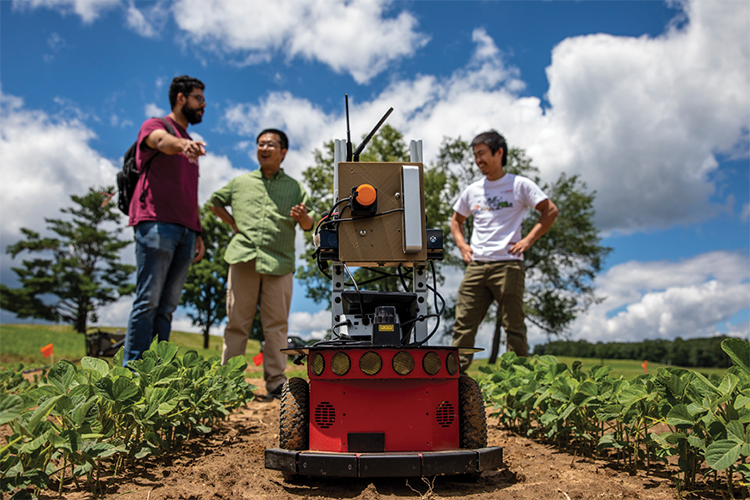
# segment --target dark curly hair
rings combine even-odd
[[[181,93],[186,96],[191,93],[194,88],[205,90],[205,85],[198,79],[183,75],[174,78],[170,86],[169,93],[169,99],[171,108],[174,108],[177,100],[177,95]]]

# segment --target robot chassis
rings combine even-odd
[[[391,112],[392,108],[353,154],[350,141],[336,140],[334,154],[334,206],[320,221],[314,235],[319,269],[332,281],[332,317],[331,338],[305,348],[285,349],[285,353],[297,355],[298,362],[306,356],[309,381],[291,377],[283,386],[280,413],[279,447],[265,450],[265,467],[293,476],[368,477],[411,477],[479,473],[499,467],[502,462],[502,447],[488,447],[484,404],[477,382],[459,372],[459,353],[481,350],[427,345],[437,329],[444,304],[439,309],[433,262],[443,257],[442,230],[425,228],[422,141],[410,141],[411,163],[359,163],[359,153]],[[383,292],[360,290],[348,266],[368,267],[385,277],[398,277],[406,290],[411,279],[411,291]],[[433,291],[435,313],[428,312],[428,291]],[[428,333],[428,318],[438,318],[432,332]],[[428,284],[428,263],[432,271],[433,285]]]

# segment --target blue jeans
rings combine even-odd
[[[159,341],[166,341],[170,337],[172,314],[178,305],[182,289],[195,252],[196,232],[178,224],[159,222],[142,222],[135,227],[136,259],[137,273],[136,294],[126,333],[123,366],[127,366],[127,361],[140,359],[144,351],[148,350],[154,337],[158,336]]]

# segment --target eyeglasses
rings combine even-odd
[[[257,148],[260,149],[265,149],[263,148],[270,149],[275,149],[280,145],[276,142],[272,141],[267,141],[269,142],[258,142],[257,144]]]
[[[188,94],[188,97],[192,96],[193,97],[194,97],[199,104],[201,104],[205,103],[205,97],[199,94]]]

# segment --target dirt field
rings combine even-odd
[[[579,458],[551,447],[501,431],[490,421],[489,445],[504,447],[504,465],[500,470],[484,472],[478,480],[463,480],[447,477],[434,478],[429,483],[421,479],[396,479],[362,480],[326,478],[291,483],[286,481],[280,472],[264,469],[264,449],[278,446],[279,401],[259,397],[245,408],[235,413],[213,433],[185,444],[177,453],[142,462],[119,478],[109,478],[104,498],[108,500],[185,500],[242,499],[265,500],[297,499],[301,500],[350,499],[370,500],[406,498],[468,500],[492,499],[565,500],[620,499],[678,499],[667,469],[648,476],[643,473],[632,475],[618,469],[614,463]],[[63,498],[70,500],[94,500],[94,494],[75,490],[69,486],[63,492]],[[60,498],[48,491],[41,499]],[[262,380],[253,380],[254,385],[263,387]]]

